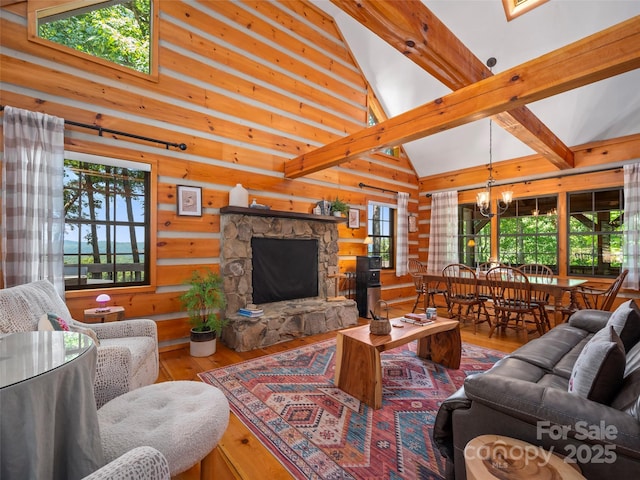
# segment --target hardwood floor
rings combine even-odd
[[[242,479],[249,480],[267,478],[271,480],[289,479],[293,478],[282,466],[232,413],[229,426],[218,446],[215,461],[215,479],[220,480]],[[237,353],[218,342],[216,353],[210,357],[198,358],[189,356],[188,347],[166,352],[160,353],[160,371],[158,382],[177,380],[192,380],[199,381],[198,373],[248,360],[265,355],[276,353],[335,337],[335,331],[308,337],[300,338],[287,342],[248,352]],[[495,333],[491,339],[488,338],[489,327],[482,323],[478,328],[478,333],[474,335],[472,325],[469,323],[461,327],[462,341],[506,352],[511,352],[526,342],[524,335],[509,330],[506,334]],[[390,307],[390,318],[400,316],[411,309],[412,301],[405,304]],[[175,478],[181,480],[199,479],[199,465]],[[438,315],[445,315],[445,310],[438,309]],[[359,323],[364,324],[366,320],[361,318]]]

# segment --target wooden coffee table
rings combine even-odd
[[[459,368],[461,359],[461,338],[458,320],[440,319],[424,327],[402,322],[398,317],[390,320],[392,324],[402,324],[402,328],[392,327],[389,335],[372,335],[368,324],[339,331],[336,338],[335,386],[375,409],[382,408],[382,377],[380,353],[418,339],[417,355],[443,365],[449,368]]]

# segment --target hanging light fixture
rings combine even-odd
[[[496,205],[497,211],[493,213],[492,202],[492,188],[495,183],[492,173],[493,169],[492,164],[492,121],[490,117],[489,122],[489,164],[488,168],[489,174],[486,185],[485,190],[478,193],[476,199],[479,210],[482,215],[486,217],[491,218],[496,215],[501,215],[507,210],[513,198],[513,191],[503,191],[501,194],[501,198],[497,200]],[[487,66],[491,69],[496,63],[496,59],[492,57],[487,60]]]

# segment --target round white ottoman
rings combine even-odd
[[[228,426],[229,416],[229,404],[223,393],[217,388],[207,384],[195,381],[168,381],[154,384],[136,389],[113,399],[98,410],[99,425],[105,462],[110,462],[131,449],[141,446],[151,446],[160,451],[167,459],[172,477],[202,461],[201,470],[203,475],[212,468],[213,451]]]

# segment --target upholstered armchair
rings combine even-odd
[[[42,280],[23,285],[0,290],[0,334],[38,330],[38,324],[44,314],[54,314],[63,319],[71,329],[85,333],[89,330],[93,331],[98,340],[97,351],[98,352],[96,377],[94,387],[96,402],[98,409],[110,400],[129,391],[155,382],[158,375],[158,353],[157,328],[154,320],[140,319],[100,324],[87,324],[73,320],[71,314],[51,283],[46,280]]]
[[[119,480],[123,479],[132,480],[170,480],[170,472],[168,463],[164,455],[159,451],[154,448],[147,446],[143,446],[132,449],[109,463],[90,475],[86,476],[83,480]]]

